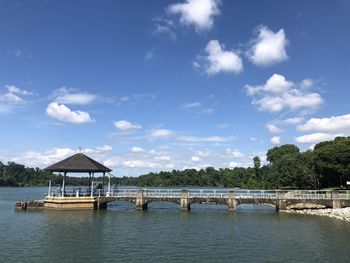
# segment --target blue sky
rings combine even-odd
[[[350,135],[350,118],[349,87],[350,5],[348,1],[279,1],[154,0],[142,1],[0,1],[0,122],[0,161],[13,161],[43,168],[74,153],[81,147],[85,153],[111,167],[117,176],[129,175],[134,176],[153,171],[192,168],[200,169],[209,166],[221,168],[251,165],[253,156],[259,156],[264,160],[267,149],[286,143],[294,143],[303,150],[311,149],[315,143],[342,135]]]

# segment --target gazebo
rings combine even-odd
[[[66,177],[67,173],[89,173],[89,188],[90,186],[91,178],[93,178],[95,173],[103,173],[103,186],[104,184],[105,174],[111,172],[112,170],[84,154],[79,152],[44,169],[45,171],[54,172],[58,172],[63,173],[62,192],[62,197],[64,197],[65,189],[65,185]]]

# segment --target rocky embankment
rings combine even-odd
[[[312,209],[292,210],[288,210],[289,213],[303,214],[310,215],[325,216],[341,220],[348,222],[350,222],[350,207],[346,208],[336,209]]]

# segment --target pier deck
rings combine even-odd
[[[135,204],[135,208],[143,210],[147,209],[148,204],[152,202],[172,202],[180,205],[180,209],[188,211],[193,203],[200,203],[223,204],[227,205],[229,211],[235,211],[237,206],[241,204],[261,204],[274,206],[278,212],[290,209],[304,209],[341,208],[350,206],[350,191],[337,191],[293,190],[289,191],[277,190],[256,190],[222,189],[218,190],[212,189],[140,189],[133,188],[127,189],[123,188],[106,191],[102,189],[95,189],[94,191],[84,192],[80,190],[69,191],[65,191],[64,194],[50,191],[43,201],[29,202],[17,202],[15,207],[23,210],[36,207],[39,208],[61,210],[77,210],[84,209],[95,210],[107,208],[107,203],[115,201],[127,201]]]

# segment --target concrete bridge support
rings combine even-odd
[[[147,190],[143,189],[139,189],[137,193],[135,203],[135,208],[138,210],[147,210],[147,205],[148,205],[147,201],[147,197],[148,193]]]
[[[227,201],[228,209],[231,213],[232,212],[236,210],[237,202],[235,198],[235,193],[233,189],[230,189],[228,195]]]
[[[181,191],[180,208],[183,211],[189,211],[190,209],[190,205],[189,190],[182,189],[184,190]]]
[[[286,195],[287,192],[282,191],[278,191],[277,194],[276,206],[276,210],[277,212],[282,211],[283,211],[287,210],[287,206]]]
[[[333,191],[332,194],[332,207],[333,209],[342,208],[342,204],[340,199],[339,198],[339,192],[337,191]]]

